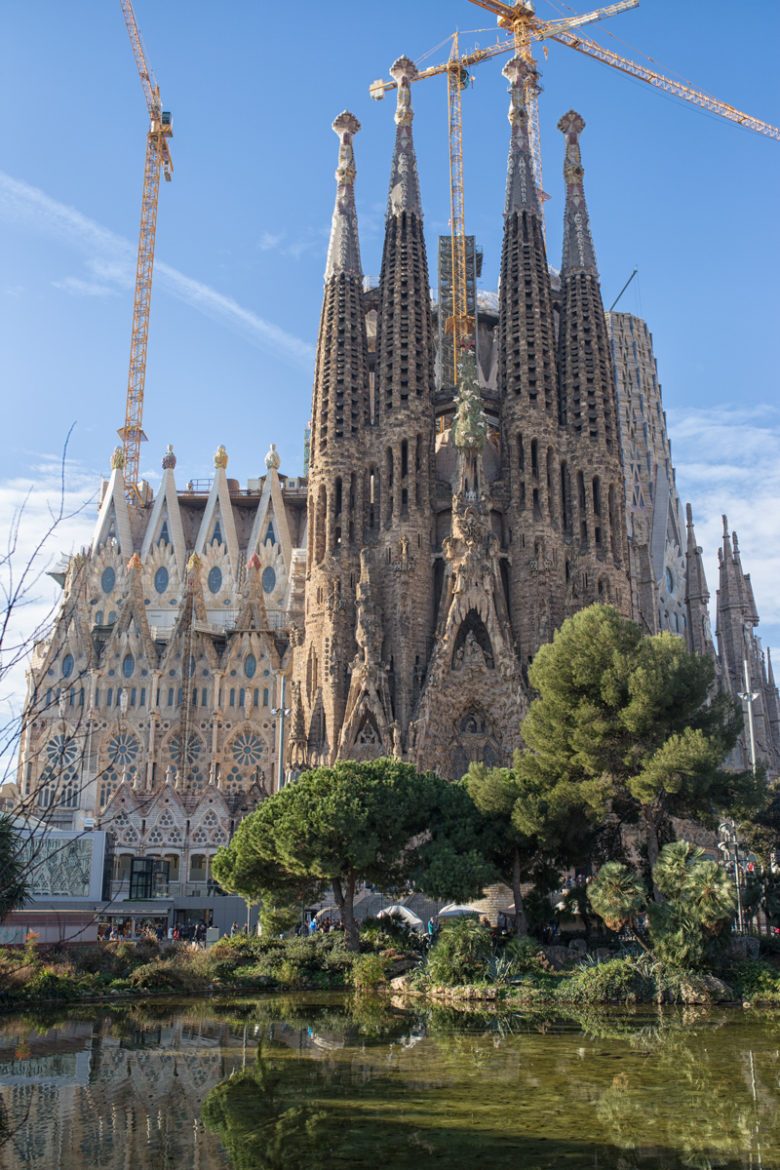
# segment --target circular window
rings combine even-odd
[[[154,586],[157,593],[160,594],[164,593],[168,587],[169,579],[169,574],[167,568],[163,566],[156,571],[154,579]]]
[[[245,732],[237,736],[232,746],[232,754],[234,759],[239,766],[248,767],[259,763],[263,753],[263,742],[255,733]]]
[[[244,664],[244,671],[247,678],[250,679],[254,677],[257,665],[255,656],[251,653],[247,655]]]
[[[127,654],[124,658],[122,664],[122,673],[124,677],[129,679],[134,672],[135,664],[134,658],[132,654]]]
[[[207,582],[209,591],[213,594],[218,594],[222,586],[223,576],[220,567],[214,566],[209,572]]]
[[[123,732],[114,735],[108,743],[108,757],[111,764],[120,767],[128,767],[136,760],[139,749],[139,744],[136,738],[131,734]]]
[[[270,565],[263,570],[261,579],[264,592],[270,594],[275,588],[277,580],[275,570]]]
[[[68,679],[71,675],[74,668],[74,659],[72,654],[68,653],[63,659],[62,664],[62,677]]]
[[[116,574],[114,568],[111,566],[107,566],[104,570],[101,577],[101,586],[104,593],[109,594],[113,591],[116,581]]]

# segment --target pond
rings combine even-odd
[[[236,1001],[153,1004],[0,1017],[0,1167],[4,1170],[152,1170],[315,1170],[319,1167],[377,1167],[404,1170],[417,1166],[515,1168],[524,1170],[743,1167],[780,1168],[780,1014],[732,1010],[674,1009],[592,1013],[461,1011],[439,1006],[412,1007],[334,995],[299,995]]]

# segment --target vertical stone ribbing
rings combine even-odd
[[[501,395],[501,436],[508,528],[511,535],[509,598],[513,631],[522,664],[527,666],[541,643],[549,639],[564,615],[561,604],[564,592],[562,538],[568,522],[568,470],[559,457],[554,319],[540,203],[534,179],[524,95],[531,68],[519,55],[507,63],[503,71],[510,83],[510,144],[508,160],[499,306],[497,386]]]
[[[625,487],[619,437],[616,389],[607,330],[584,191],[579,137],[586,124],[580,115],[571,110],[557,123],[567,142],[564,166],[566,192],[561,279],[561,315],[558,342],[558,384],[559,422],[565,433],[565,446],[574,489],[572,527],[577,556],[571,556],[567,576],[570,583],[569,606],[573,610],[596,601],[610,602],[626,613],[631,613],[631,594],[628,576],[628,551],[625,518]]]
[[[362,289],[362,276],[354,195],[355,169],[352,141],[361,124],[346,110],[332,124],[340,139],[336,198],[331,230],[314,381],[309,475],[306,607],[307,647],[301,659],[298,679],[311,761],[332,759],[340,730],[348,687],[346,664],[354,651],[355,593],[364,518],[359,469],[365,451],[369,396],[369,364]]]
[[[432,394],[434,382],[434,339],[430,300],[430,290],[412,126],[410,83],[416,72],[413,62],[402,56],[390,69],[397,84],[396,135],[392,161],[380,281],[376,349],[375,439],[376,476],[379,486],[380,528],[370,533],[384,566],[381,590],[386,634],[383,656],[391,668],[390,682],[399,734],[403,742],[429,654],[432,618],[432,592],[430,562],[430,516],[434,429]]]
[[[685,567],[686,575],[686,591],[685,595],[687,636],[688,648],[693,653],[715,657],[715,651],[712,639],[708,609],[709,593],[703,563],[702,548],[697,545],[693,521],[691,505],[686,504],[687,538]]]
[[[759,620],[749,574],[743,574],[738,539],[735,531],[729,536],[727,517],[723,515],[723,543],[719,555],[719,580],[716,627],[722,683],[733,695],[742,701],[745,718],[745,729],[735,752],[737,766],[750,767],[752,760],[750,723],[752,714],[752,738],[757,760],[765,762],[772,773],[780,767],[780,743],[777,738],[778,697],[773,681],[768,678],[761,644],[754,632]]]

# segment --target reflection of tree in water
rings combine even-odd
[[[653,1134],[652,1143],[677,1150],[682,1164],[692,1170],[709,1170],[727,1165],[724,1158],[735,1158],[728,1165],[754,1165],[744,1159],[757,1155],[760,1164],[762,1151],[777,1151],[780,1144],[780,1116],[777,1109],[777,1053],[732,1047],[715,1034],[729,1019],[694,1010],[666,1020],[632,1039],[635,1048],[643,1042],[647,1054],[654,1056],[653,1083],[667,1085],[668,1094],[648,1092],[647,1079],[637,1067],[617,1073],[596,1104],[596,1114],[612,1142],[632,1157],[624,1163],[627,1170],[648,1164],[641,1152],[648,1153],[648,1134]],[[669,1094],[677,1101],[677,1108],[669,1109]]]
[[[301,1102],[302,1095],[315,1095],[324,1089],[324,1077],[319,1067],[296,1064],[291,1074],[285,1063],[264,1057],[259,1043],[256,1058],[250,1067],[237,1071],[210,1092],[204,1103],[202,1116],[207,1129],[218,1134],[235,1170],[303,1170],[304,1166],[315,1170],[325,1166],[328,1152],[322,1141],[324,1112]]]

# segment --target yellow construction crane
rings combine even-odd
[[[172,179],[173,169],[168,140],[172,135],[171,114],[162,109],[159,87],[145,56],[131,1],[121,0],[121,5],[146,101],[150,122],[147,138],[141,216],[137,261],[128,383],[124,426],[118,431],[124,450],[124,485],[128,501],[142,501],[139,484],[140,443],[146,439],[142,426],[146,360],[160,176],[161,169],[167,182]]]
[[[419,71],[412,80],[416,81],[443,73],[447,74],[450,180],[450,213],[452,272],[452,315],[446,320],[446,331],[453,336],[453,382],[457,384],[460,352],[469,343],[474,326],[474,319],[468,314],[462,136],[461,92],[470,80],[469,67],[513,48],[531,62],[530,41],[525,25],[517,21],[513,26],[513,39],[460,56],[458,32],[451,35],[451,50],[448,62]],[[637,6],[640,0],[621,0],[621,2],[593,12],[546,23],[546,31],[536,30],[533,40],[570,30]],[[530,81],[525,88],[530,121],[534,119],[530,134],[534,160],[535,179],[542,195],[541,155],[538,144],[537,88]],[[380,80],[370,85],[370,96],[380,101],[387,91],[396,88],[396,82]]]
[[[520,54],[531,67],[525,91],[529,136],[536,182],[543,202],[541,153],[538,123],[538,74],[530,46],[536,41],[553,40],[745,127],[780,141],[780,129],[744,113],[714,97],[621,56],[579,35],[576,29],[638,6],[640,0],[626,0],[587,14],[549,21],[538,20],[531,0],[521,0],[512,7],[499,0],[470,0],[475,4],[496,14],[500,28],[511,33],[511,37],[459,56],[457,33],[452,36],[452,50],[446,62],[419,71],[412,80],[417,81],[444,73],[448,75],[448,95],[452,233],[453,237],[453,317],[448,320],[448,330],[454,333],[455,379],[457,383],[458,348],[473,326],[466,312],[466,271],[460,92],[468,82],[470,67],[494,56],[512,51]],[[394,81],[377,80],[370,87],[370,95],[378,101],[396,85]]]

